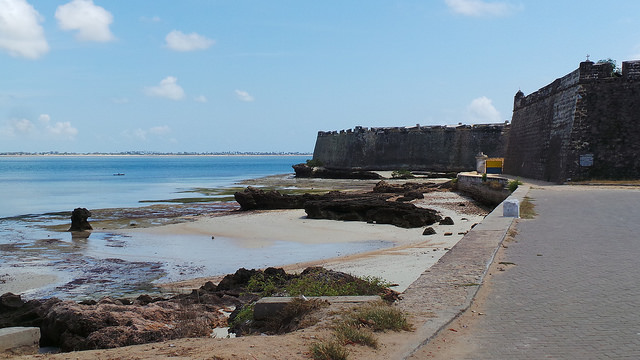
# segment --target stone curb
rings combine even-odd
[[[505,237],[515,218],[503,218],[503,202],[499,205],[466,235],[446,254],[434,265],[423,273],[404,293],[404,299],[399,303],[408,312],[424,319],[422,324],[416,326],[416,330],[410,338],[408,344],[397,354],[398,358],[405,359],[409,358],[419,349],[430,341],[442,330],[469,308],[479,290],[488,271]],[[517,199],[520,203],[528,193],[531,187],[527,183],[521,186],[504,201]],[[427,316],[428,313],[436,316]]]

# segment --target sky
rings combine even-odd
[[[510,121],[515,92],[531,93],[577,68],[589,56],[592,61],[611,58],[618,62],[640,59],[640,0],[616,0],[609,2],[586,0],[275,0],[0,0],[0,152],[113,152],[136,151],[177,152],[313,152],[317,132],[366,127],[493,123]]]

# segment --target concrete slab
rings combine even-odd
[[[6,352],[19,348],[21,353],[26,353],[30,352],[37,353],[39,348],[40,334],[40,329],[36,327],[11,327],[0,329],[0,352]]]
[[[275,315],[279,312],[282,311],[287,304],[297,297],[265,297],[256,302],[254,309],[254,319],[258,320],[262,320]],[[305,297],[308,299],[316,299],[328,301],[331,304],[337,304],[362,303],[380,300],[380,296],[322,296],[318,297]]]

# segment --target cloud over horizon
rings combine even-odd
[[[145,88],[145,92],[148,96],[159,97],[165,98],[173,100],[180,100],[185,97],[185,93],[182,87],[177,84],[177,78],[172,76],[168,76],[160,81],[159,85]]]
[[[125,130],[120,134],[125,138],[143,141],[149,141],[149,135],[159,138],[163,138],[167,135],[171,133],[171,128],[165,124],[161,126],[157,126],[146,129],[139,128],[131,130],[129,129]],[[174,141],[172,138],[170,141]]]
[[[6,50],[11,56],[18,57],[24,57],[30,59],[36,59],[49,52],[49,46],[45,37],[43,27],[39,24],[45,20],[26,0],[0,0],[0,49]]]
[[[58,6],[55,15],[59,26],[62,30],[73,31],[77,31],[75,35],[76,39],[83,41],[108,42],[116,39],[112,33],[109,27],[113,20],[113,15],[102,7],[95,5],[92,0],[73,0],[66,4]]]
[[[501,115],[497,109],[492,105],[492,100],[484,96],[474,99],[473,99],[467,108],[467,121],[472,124],[495,123],[499,123],[504,122]]]
[[[47,114],[41,114],[38,119],[41,125],[39,126],[30,120],[25,118],[11,119],[6,126],[0,128],[0,135],[7,137],[18,137],[35,136],[36,138],[45,137],[48,139],[73,140],[78,133],[77,129],[71,125],[70,121],[51,123],[51,117]]]
[[[252,102],[255,100],[253,96],[251,96],[248,92],[240,90],[235,90],[235,93],[238,99],[244,102]]]
[[[497,1],[473,0],[445,0],[446,5],[455,13],[467,16],[480,17],[490,16],[497,17],[509,15],[523,8],[522,5],[514,5],[505,1]]]
[[[177,30],[173,30],[165,38],[167,47],[172,50],[177,51],[183,52],[199,50],[204,50],[215,44],[214,40],[207,38],[194,32],[189,34],[185,34]]]

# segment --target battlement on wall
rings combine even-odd
[[[640,61],[623,62],[621,72],[615,71],[611,63],[596,63],[585,61],[574,71],[527,96],[518,90],[514,98],[514,109],[503,171],[508,174],[563,183],[566,179],[609,178],[640,178],[640,159],[636,156],[640,149],[640,80]]]
[[[343,134],[363,134],[370,133],[379,135],[380,134],[405,133],[426,133],[436,131],[476,130],[485,130],[489,129],[500,130],[509,126],[507,121],[506,123],[486,124],[479,124],[467,125],[463,124],[455,125],[432,125],[422,126],[418,124],[408,127],[372,127],[370,128],[359,126],[354,127],[354,129],[350,129],[335,131],[318,131],[318,137],[333,136]]]
[[[526,96],[519,90],[514,97],[514,111],[543,100],[554,95],[580,84],[598,82],[631,82],[640,80],[640,60],[635,61],[627,61],[622,63],[622,72],[621,76],[614,73],[613,65],[609,63],[596,63],[589,61],[582,62],[578,69],[562,77],[557,79],[548,85]]]

